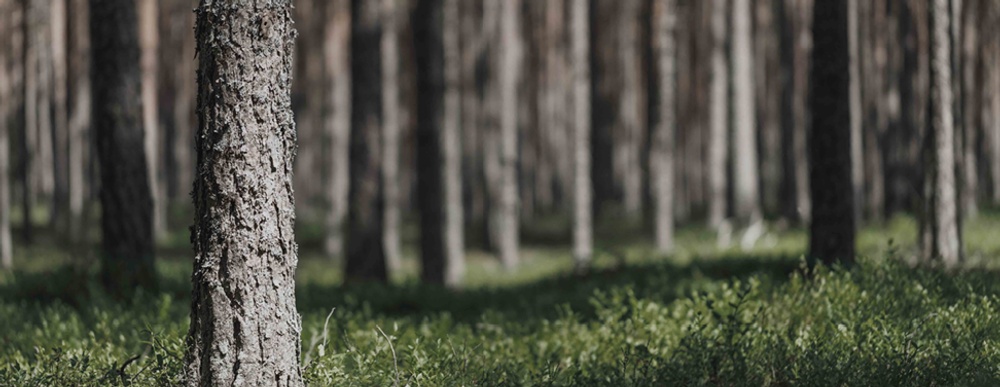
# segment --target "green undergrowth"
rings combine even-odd
[[[912,241],[904,236],[913,226],[909,220],[892,221],[884,228],[866,231],[861,238],[863,256],[853,268],[821,268],[807,278],[804,274],[802,231],[782,232],[774,243],[746,252],[715,249],[712,237],[697,229],[681,230],[677,255],[658,258],[641,240],[603,246],[595,269],[584,275],[568,275],[570,264],[566,251],[553,247],[528,248],[521,271],[500,274],[492,258],[473,252],[468,287],[455,291],[419,285],[403,274],[392,287],[366,285],[343,288],[328,259],[303,255],[297,296],[303,324],[302,370],[310,385],[404,386],[551,385],[601,386],[698,385],[723,386],[905,386],[1000,386],[1000,274],[992,264],[997,256],[993,217],[970,225],[967,236],[971,266],[951,274],[906,263]],[[160,260],[160,290],[121,303],[104,294],[96,284],[93,266],[60,264],[43,249],[18,251],[38,255],[38,261],[15,273],[0,275],[0,386],[171,386],[179,383],[188,323],[189,261],[177,258]]]

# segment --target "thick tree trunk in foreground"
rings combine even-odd
[[[652,139],[650,154],[650,168],[655,206],[655,237],[657,249],[665,254],[673,250],[674,218],[674,157],[676,124],[675,99],[675,72],[676,50],[674,37],[676,18],[676,0],[655,0],[653,11],[653,32],[655,61],[657,68],[657,85],[660,95],[658,108],[659,116]]]
[[[100,169],[101,183],[100,197],[102,213],[101,219],[103,244],[102,279],[109,290],[127,293],[137,287],[152,287],[155,282],[152,221],[152,202],[147,172],[142,118],[140,57],[135,2],[131,0],[90,0],[91,34],[93,41],[93,115]]]
[[[324,101],[327,105],[323,110],[323,121],[324,129],[327,133],[329,154],[328,166],[330,173],[326,193],[329,206],[327,216],[325,242],[325,253],[332,257],[343,257],[346,232],[344,225],[348,209],[349,154],[351,90],[350,53],[350,34],[351,24],[349,0],[333,0],[325,5],[324,45],[325,85]]]
[[[593,255],[593,188],[591,178],[591,116],[590,54],[590,0],[570,0],[570,28],[572,75],[572,115],[573,175],[573,258],[578,268],[582,269],[589,265]]]
[[[421,97],[418,101],[417,115],[418,197],[420,210],[422,279],[426,282],[454,286],[459,283],[464,272],[460,150],[460,118],[458,86],[458,0],[420,0],[413,15],[415,45],[417,57],[417,92]]]
[[[521,23],[521,0],[506,0],[501,2],[499,55],[500,133],[500,158],[498,214],[498,249],[501,261],[507,269],[513,269],[519,265],[519,210],[518,177],[518,89],[523,50],[520,33]]]
[[[297,137],[291,107],[291,76],[294,39],[290,0],[264,1],[252,8],[235,1],[205,1],[197,11],[197,32],[199,59],[199,126],[197,139],[198,171],[194,191],[196,222],[191,234],[195,252],[191,325],[187,341],[185,381],[188,386],[258,385],[281,386],[304,386],[299,364],[301,323],[295,304],[294,275],[297,263],[297,246],[294,240],[294,201],[292,189],[292,169]]]
[[[824,0],[815,2],[813,31],[814,41],[811,76],[812,92],[810,96],[810,105],[812,113],[812,129],[809,141],[810,157],[810,188],[812,199],[812,220],[810,230],[810,261],[819,260],[826,264],[840,263],[849,264],[854,261],[855,245],[854,191],[852,185],[850,79],[850,62],[848,32],[848,0]]]
[[[385,282],[388,278],[383,226],[384,192],[382,177],[383,164],[382,55],[380,46],[382,30],[379,2],[364,0],[352,0],[351,68],[353,77],[351,95],[350,172],[347,253],[345,272],[345,280],[350,282],[371,280]]]
[[[711,20],[713,40],[711,59],[712,73],[709,94],[710,111],[709,124],[708,170],[709,188],[709,222],[712,227],[719,227],[727,216],[727,169],[729,113],[729,81],[726,51],[727,33],[729,23],[726,17],[727,13],[726,0],[713,0]]]
[[[733,96],[733,133],[734,149],[733,154],[734,214],[740,221],[753,223],[762,217],[760,205],[756,126],[757,122],[756,115],[754,84],[753,37],[751,0],[734,0],[732,12],[733,18],[731,34],[732,38]]]
[[[925,185],[924,210],[921,229],[930,231],[920,235],[930,240],[922,240],[923,256],[925,260],[939,260],[948,267],[954,267],[961,262],[961,238],[958,213],[958,195],[956,175],[955,130],[953,115],[953,104],[950,26],[950,9],[948,0],[932,0],[928,9],[928,16],[930,24],[931,94],[928,116],[931,126],[927,133],[923,152]]]

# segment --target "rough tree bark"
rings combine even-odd
[[[849,264],[854,262],[855,244],[854,194],[852,178],[851,138],[850,63],[848,29],[848,0],[825,0],[814,3],[813,35],[814,41],[811,75],[812,91],[809,98],[812,115],[812,129],[809,141],[810,159],[810,188],[812,199],[812,219],[810,229],[810,263],[814,264],[818,260],[826,264],[840,263]]]
[[[93,43],[92,92],[94,124],[100,168],[100,190],[102,237],[103,243],[102,278],[105,286],[112,290],[127,293],[137,287],[155,287],[155,276],[152,225],[152,202],[147,172],[142,118],[140,52],[135,2],[131,0],[90,0],[90,26]]]
[[[191,232],[195,253],[190,331],[187,340],[185,383],[190,386],[252,385],[304,386],[299,364],[301,323],[295,304],[294,274],[297,264],[297,246],[294,240],[294,207],[292,171],[297,137],[291,107],[291,78],[294,37],[290,0],[259,1],[252,7],[238,1],[203,1],[196,12],[199,60],[198,99],[199,123],[197,140],[198,170],[194,191],[196,222]]]
[[[732,0],[732,46],[733,102],[733,180],[734,216],[745,223],[753,223],[761,218],[757,148],[755,95],[754,90],[753,33],[752,23],[751,0]]]
[[[572,70],[572,107],[573,181],[573,257],[578,269],[586,268],[591,262],[593,251],[593,188],[591,178],[591,116],[590,54],[590,0],[570,0],[570,42]]]
[[[955,267],[961,262],[961,237],[958,212],[958,191],[956,176],[955,131],[953,112],[952,70],[951,65],[950,13],[949,0],[932,0],[927,9],[930,26],[930,78],[931,94],[928,115],[931,127],[926,133],[923,150],[925,191],[921,229],[930,231],[920,235],[930,240],[922,240],[922,254],[925,261],[938,260],[948,267]]]
[[[727,216],[727,170],[729,111],[729,80],[726,50],[728,22],[726,17],[728,0],[714,0],[712,6],[712,34],[714,38],[711,57],[712,74],[711,78],[709,102],[710,103],[708,164],[709,188],[709,222],[712,227],[719,227],[724,221]]]
[[[417,133],[418,195],[420,214],[422,278],[424,282],[453,286],[459,283],[464,272],[460,150],[460,101],[458,91],[458,0],[420,0],[416,4],[413,20],[417,67],[417,91],[419,95],[417,111]]]
[[[382,158],[382,181],[384,197],[383,220],[383,243],[389,273],[398,272],[401,267],[400,235],[402,204],[402,189],[400,167],[400,161],[402,126],[402,108],[400,98],[400,73],[399,16],[401,12],[397,0],[381,0],[382,34],[380,38],[382,86]]]
[[[380,46],[383,31],[379,1],[352,0],[351,6],[352,26],[351,46],[352,94],[351,100],[350,169],[347,254],[345,276],[346,281],[387,281],[388,277],[384,237],[384,189],[382,180],[383,166],[382,150],[383,152],[382,65],[383,59]]]
[[[675,65],[676,57],[674,35],[676,19],[675,15],[676,5],[675,0],[656,0],[653,9],[653,38],[657,70],[657,87],[659,91],[659,117],[652,140],[650,155],[650,169],[655,205],[655,237],[657,249],[661,252],[668,253],[673,249],[674,218],[673,214],[674,204],[674,159],[676,120],[675,103]]]
[[[519,265],[519,215],[518,170],[518,88],[520,82],[520,71],[522,60],[522,45],[520,33],[521,0],[506,0],[501,2],[499,55],[500,157],[498,214],[497,224],[499,228],[498,237],[498,248],[501,261],[507,269],[513,269]]]
[[[326,89],[324,101],[327,105],[323,110],[324,118],[324,128],[327,133],[329,154],[328,166],[330,174],[326,191],[328,206],[325,242],[325,253],[332,257],[343,257],[345,231],[344,224],[348,209],[349,155],[351,88],[350,55],[350,36],[351,24],[349,0],[333,0],[325,5],[324,54]]]

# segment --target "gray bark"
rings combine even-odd
[[[641,0],[620,0],[619,21],[619,43],[617,53],[621,74],[621,93],[618,102],[620,139],[616,145],[615,156],[622,183],[622,200],[626,213],[632,216],[641,216],[643,200],[643,172],[641,150],[646,141],[646,119],[645,98],[646,88],[643,83],[643,62],[639,43],[641,33],[638,18],[642,10]]]
[[[93,112],[101,179],[100,199],[103,248],[102,277],[105,286],[118,294],[126,294],[138,287],[155,288],[155,274],[151,212],[152,204],[144,148],[144,131],[142,122],[140,52],[135,2],[128,0],[90,0],[90,26],[93,43]]]
[[[676,47],[674,38],[676,19],[676,4],[674,0],[658,0],[654,3],[653,14],[653,32],[654,52],[657,69],[657,87],[659,91],[659,117],[652,140],[650,155],[650,169],[655,207],[655,238],[657,249],[662,253],[672,252],[674,243],[674,193],[675,167],[674,163],[676,123],[675,76]]]
[[[853,188],[855,220],[860,222],[861,216],[861,211],[864,206],[864,174],[862,117],[861,61],[862,61],[859,38],[859,0],[847,0],[848,39],[850,63],[849,67],[850,119],[851,142],[850,146],[852,184]]]
[[[0,269],[10,270],[13,266],[12,253],[12,242],[10,224],[10,158],[9,140],[10,136],[10,126],[12,87],[7,65],[8,59],[7,55],[11,50],[11,41],[7,38],[12,31],[9,15],[12,11],[12,0],[0,0],[0,34],[3,38],[0,42]]]
[[[389,273],[398,273],[402,265],[400,243],[401,212],[402,202],[400,175],[400,163],[402,119],[402,109],[400,99],[400,90],[399,17],[401,13],[397,0],[381,0],[382,23],[383,31],[380,42],[382,61],[382,104],[383,118],[382,181],[384,193],[383,226],[383,242]]]
[[[54,181],[52,202],[50,216],[50,225],[61,234],[65,234],[67,225],[68,201],[68,178],[67,174],[68,164],[67,156],[69,136],[68,132],[67,95],[68,82],[67,77],[67,24],[68,20],[66,0],[53,0],[50,4],[51,11],[49,57],[51,61],[52,101],[51,115],[53,122],[52,128],[53,142],[53,177]]]
[[[142,114],[143,126],[146,132],[144,145],[147,159],[148,175],[153,204],[153,222],[154,238],[160,238],[166,230],[165,213],[165,205],[166,199],[159,172],[160,148],[161,141],[159,137],[161,132],[159,122],[157,74],[158,72],[159,18],[156,0],[138,0],[137,5],[140,48],[141,49],[140,60],[142,83],[141,95],[143,110]]]
[[[593,253],[593,196],[591,176],[591,101],[590,78],[591,74],[590,63],[590,0],[570,0],[570,39],[572,71],[572,108],[573,178],[573,254],[578,270],[587,267],[590,263]]]
[[[498,250],[501,261],[507,269],[513,269],[519,265],[519,215],[518,170],[518,88],[520,82],[523,45],[520,34],[521,23],[520,18],[521,0],[504,0],[500,6],[499,82],[499,97],[500,127],[499,140],[500,148],[499,195],[497,216],[498,234]]]
[[[924,260],[939,260],[948,267],[956,267],[961,261],[961,238],[959,222],[956,171],[954,108],[953,101],[950,32],[950,13],[949,0],[932,0],[928,9],[928,16],[930,23],[930,58],[931,90],[929,113],[931,127],[925,140],[924,157],[926,190],[924,200],[925,211],[921,219],[924,224],[921,228],[930,232],[920,234],[930,238],[922,243]]]
[[[728,0],[714,0],[712,6],[712,34],[714,38],[712,48],[711,61],[712,71],[709,101],[710,105],[709,116],[708,178],[709,182],[709,222],[712,227],[719,227],[727,216],[727,193],[728,187],[727,168],[729,113],[729,81],[726,49],[728,22],[726,16]]]
[[[294,39],[290,0],[263,1],[251,8],[234,1],[205,1],[197,9],[197,31],[199,59],[199,126],[197,139],[198,171],[194,191],[196,222],[191,232],[195,253],[192,300],[191,327],[187,340],[185,383],[190,386],[252,385],[304,386],[299,364],[301,323],[295,304],[294,274],[297,264],[297,246],[294,240],[294,206],[292,172],[297,137],[291,107],[291,76]]]
[[[733,0],[731,37],[732,41],[733,104],[733,178],[734,214],[740,221],[752,223],[761,218],[757,148],[755,95],[754,90],[753,33],[752,23],[751,0]]]
[[[89,11],[86,0],[70,0],[69,8],[70,24],[69,46],[70,50],[68,65],[69,69],[70,86],[69,121],[68,126],[69,134],[67,154],[68,172],[68,216],[69,228],[68,233],[71,239],[76,240],[82,234],[84,206],[88,191],[87,182],[84,176],[84,169],[87,164],[85,156],[88,147],[92,108],[91,101],[90,67]]]
[[[324,28],[324,60],[326,75],[325,91],[324,127],[327,134],[330,159],[328,163],[330,174],[326,191],[328,206],[325,241],[325,253],[333,257],[342,257],[344,252],[345,222],[348,208],[349,156],[351,78],[350,65],[350,33],[351,29],[350,4],[348,0],[333,0],[325,5],[326,21]]]

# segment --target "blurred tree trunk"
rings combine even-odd
[[[8,54],[13,51],[8,37],[12,34],[11,18],[12,8],[11,0],[0,0],[0,42],[0,269],[10,270],[13,266],[12,255],[12,243],[10,223],[10,170],[9,165],[11,152],[9,147],[11,127],[11,106],[12,92],[11,82],[8,70]]]
[[[860,222],[862,214],[861,210],[865,204],[863,195],[864,191],[862,116],[861,61],[868,58],[861,58],[859,35],[859,0],[847,0],[847,22],[849,66],[850,151],[851,161],[851,178],[853,193],[854,218],[856,222]]]
[[[787,65],[791,67],[791,73],[787,90],[787,100],[786,105],[788,117],[786,140],[789,151],[785,160],[786,173],[793,177],[789,190],[791,198],[786,214],[789,218],[802,222],[807,222],[811,219],[812,199],[810,194],[808,144],[808,134],[810,130],[808,99],[812,45],[812,24],[813,0],[786,0],[785,12],[789,21],[788,38],[788,60]]]
[[[642,148],[646,141],[646,89],[643,77],[643,57],[640,49],[641,33],[639,18],[642,11],[641,0],[620,0],[618,27],[618,48],[616,53],[619,63],[621,76],[620,95],[618,100],[619,136],[615,149],[615,156],[622,183],[622,200],[625,212],[631,216],[642,216],[643,186]]]
[[[728,189],[727,166],[729,133],[729,70],[726,49],[728,34],[727,6],[728,0],[714,0],[712,6],[712,34],[714,38],[711,59],[712,73],[709,98],[710,108],[708,163],[709,187],[709,224],[714,228],[720,227],[727,217],[727,193]]]
[[[979,167],[981,160],[983,139],[981,135],[982,131],[979,121],[983,100],[979,98],[981,94],[978,89],[985,88],[978,71],[979,55],[980,14],[986,11],[980,8],[979,0],[966,0],[961,11],[961,18],[962,37],[960,47],[955,47],[962,59],[962,69],[960,82],[962,86],[963,102],[962,106],[963,134],[963,145],[962,154],[964,166],[962,178],[963,184],[963,191],[962,202],[965,206],[963,212],[970,218],[976,217],[979,212]]]
[[[51,208],[55,185],[55,170],[54,155],[55,147],[53,130],[54,126],[52,113],[54,88],[53,79],[53,62],[51,25],[52,21],[52,0],[36,1],[32,4],[34,16],[34,40],[36,54],[37,88],[35,113],[37,117],[35,152],[36,158],[34,176],[38,195]]]
[[[101,217],[103,245],[102,278],[106,287],[123,295],[138,287],[150,288],[155,286],[156,279],[154,261],[152,219],[152,202],[144,149],[144,132],[142,119],[140,51],[135,1],[130,0],[90,0],[90,26],[93,43],[93,111],[101,178]]]
[[[617,60],[615,25],[618,21],[614,18],[618,0],[590,0],[589,23],[591,90],[591,176],[593,196],[592,207],[594,220],[600,219],[607,204],[616,198],[616,180],[614,164],[614,135],[617,124],[615,118],[616,108],[613,103],[618,98],[620,74],[614,64]]]
[[[350,156],[350,172],[347,253],[345,272],[345,281],[373,281],[386,282],[388,278],[384,234],[384,205],[385,195],[382,178],[383,168],[383,90],[382,55],[381,44],[383,29],[381,13],[381,3],[364,0],[352,0],[351,72],[352,70]]]
[[[21,159],[20,172],[22,179],[21,205],[22,215],[22,237],[26,244],[31,244],[33,240],[33,219],[32,215],[37,192],[36,185],[36,164],[38,124],[38,58],[37,42],[35,37],[37,20],[34,1],[29,0],[22,0],[22,57],[23,61],[21,67],[23,83],[22,91],[23,95],[23,127],[21,139]]]
[[[759,143],[760,186],[759,193],[763,213],[770,215],[777,213],[780,205],[780,197],[779,193],[782,179],[781,156],[783,152],[781,145],[780,111],[781,107],[781,86],[780,79],[783,74],[780,65],[780,38],[776,18],[776,4],[781,1],[766,0],[757,0],[754,10],[755,22],[754,48],[755,76],[755,97],[758,102],[756,108],[759,127],[758,133]]]
[[[402,203],[400,176],[400,164],[402,121],[402,108],[400,98],[400,67],[399,22],[400,8],[396,0],[381,0],[382,27],[383,31],[380,39],[382,85],[382,148],[381,152],[382,162],[382,183],[384,195],[383,224],[383,240],[386,259],[389,273],[397,273],[401,267],[400,235]]]
[[[67,156],[69,136],[68,132],[67,93],[68,86],[67,73],[67,0],[51,0],[50,43],[49,47],[52,73],[51,79],[52,83],[52,107],[51,114],[53,121],[52,129],[53,149],[53,195],[49,222],[50,226],[60,234],[66,235],[68,204],[68,178],[67,174],[68,164]]]
[[[826,264],[840,263],[849,264],[854,262],[855,247],[854,190],[852,182],[851,131],[851,114],[849,18],[849,0],[825,0],[814,3],[813,35],[814,39],[813,62],[823,66],[813,66],[811,72],[812,93],[809,99],[812,115],[812,129],[810,139],[810,187],[813,203],[810,231],[810,262],[820,261]]]
[[[931,126],[924,141],[925,189],[922,229],[926,231],[920,235],[930,240],[922,240],[922,255],[925,260],[939,260],[948,267],[956,267],[961,261],[961,236],[959,222],[956,172],[955,137],[951,57],[950,14],[949,0],[932,0],[927,10],[930,26],[930,53],[931,57],[930,78],[931,95],[928,115]]]
[[[459,160],[460,126],[458,79],[458,0],[419,0],[413,15],[415,47],[417,55],[418,99],[417,120],[418,192],[420,208],[421,256],[422,268],[421,277],[425,282],[453,286],[459,284],[464,270],[462,220],[461,181]]]
[[[659,115],[654,134],[651,139],[650,162],[651,181],[653,185],[655,208],[655,237],[657,249],[661,252],[668,253],[673,250],[674,218],[674,183],[675,179],[674,162],[676,122],[675,79],[675,69],[676,55],[675,41],[676,5],[675,0],[656,0],[653,6],[653,40],[656,63],[657,86],[659,93],[659,103],[657,107]]]
[[[325,253],[332,257],[343,257],[346,232],[344,224],[348,210],[349,167],[350,163],[349,150],[351,118],[350,113],[351,106],[350,35],[351,28],[350,5],[349,0],[332,0],[324,5],[325,18],[323,46],[325,71],[324,113],[324,127],[328,141],[329,160],[326,161],[329,169],[328,184],[326,191],[328,206],[325,240]]]
[[[731,37],[733,86],[733,176],[734,214],[737,219],[745,223],[752,223],[760,220],[762,216],[760,207],[757,147],[756,115],[754,85],[753,37],[751,0],[733,0]]]
[[[252,7],[233,1],[202,1],[198,12],[197,31],[199,59],[199,90],[198,177],[194,187],[195,220],[191,235],[195,253],[190,330],[186,342],[184,381],[189,386],[251,385],[304,386],[299,360],[301,320],[296,308],[294,277],[298,259],[294,233],[295,214],[292,173],[297,136],[291,106],[291,79],[294,39],[291,4],[289,0],[271,0]],[[231,40],[217,39],[226,35]]]
[[[84,208],[88,190],[87,181],[84,177],[84,169],[87,163],[85,156],[91,144],[89,135],[92,111],[90,73],[90,50],[89,11],[86,0],[69,0],[69,53],[68,68],[70,92],[69,121],[68,126],[69,134],[67,155],[68,173],[68,234],[71,240],[80,240],[84,233]]]
[[[589,267],[593,252],[593,187],[591,179],[591,123],[592,114],[590,57],[591,53],[590,8],[591,2],[587,0],[570,0],[570,48],[572,68],[572,106],[573,192],[573,257],[578,270]]]
[[[166,199],[160,177],[160,154],[161,146],[158,101],[159,89],[157,79],[159,68],[157,56],[160,37],[158,23],[159,17],[157,7],[157,0],[139,0],[136,6],[138,14],[139,38],[141,51],[140,60],[142,83],[141,97],[143,110],[142,114],[143,126],[145,130],[145,149],[147,160],[148,175],[153,204],[153,228],[154,238],[160,238],[166,230],[165,215],[165,207]]]
[[[520,84],[523,58],[523,43],[520,35],[521,17],[521,0],[503,0],[500,6],[500,38],[498,63],[499,67],[499,98],[500,126],[499,140],[500,148],[499,197],[497,201],[498,249],[501,261],[507,269],[517,268],[519,261],[519,227],[518,148],[518,88]]]

